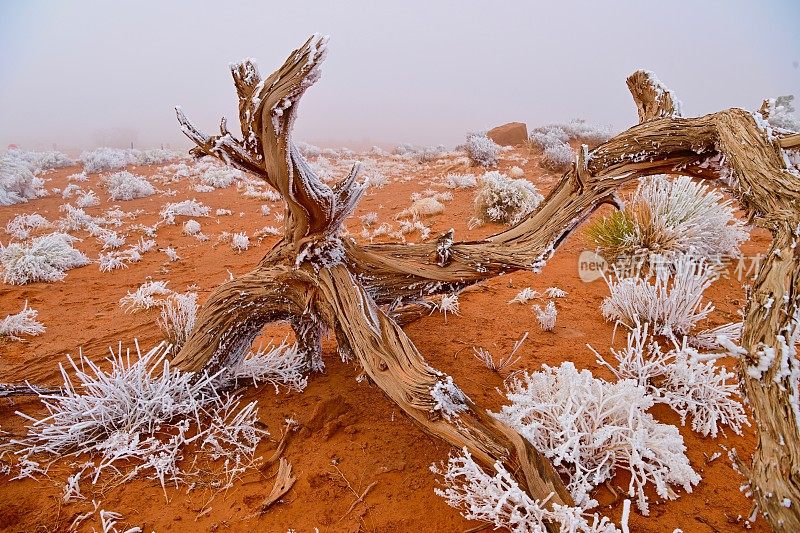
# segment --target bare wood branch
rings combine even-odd
[[[269,494],[262,503],[261,508],[261,513],[266,512],[269,508],[289,491],[296,481],[296,479],[292,474],[292,466],[285,458],[281,458],[275,482]]]

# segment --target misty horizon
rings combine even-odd
[[[653,71],[682,99],[685,115],[699,115],[730,107],[756,110],[764,98],[797,93],[800,86],[800,41],[796,29],[800,6],[786,0],[754,4],[727,2],[706,3],[674,2],[669,10],[636,2],[619,2],[612,7],[576,1],[555,5],[538,3],[408,2],[396,4],[309,2],[301,6],[246,1],[229,6],[206,2],[75,2],[60,4],[5,1],[0,8],[0,147],[13,143],[23,148],[71,151],[100,146],[189,148],[190,143],[181,134],[172,108],[178,104],[203,131],[214,131],[223,115],[236,123],[235,92],[227,66],[249,56],[256,59],[262,74],[268,74],[313,32],[331,35],[330,50],[321,79],[302,100],[295,138],[323,146],[386,147],[401,143],[458,145],[467,133],[518,120],[531,127],[578,118],[622,130],[636,123],[636,111],[624,81],[638,67]]]

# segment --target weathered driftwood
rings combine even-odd
[[[242,140],[233,137],[222,120],[220,135],[209,136],[199,132],[178,109],[182,129],[197,145],[194,154],[213,156],[262,178],[282,194],[287,205],[285,234],[253,272],[219,286],[202,308],[194,331],[173,362],[175,366],[189,371],[215,370],[241,359],[264,324],[276,320],[290,320],[313,366],[319,366],[322,329],[334,331],[341,349],[353,354],[373,382],[428,432],[470,452],[487,467],[499,459],[535,499],[555,493],[554,502],[572,504],[572,499],[550,464],[513,430],[489,416],[448,383],[448,377],[429,366],[396,321],[421,315],[418,303],[428,296],[451,292],[505,272],[540,269],[562,241],[602,203],[616,203],[615,192],[625,181],[666,172],[722,180],[741,201],[751,220],[770,229],[775,237],[771,255],[761,268],[747,311],[741,362],[742,383],[752,406],[761,441],[750,474],[757,500],[776,529],[800,530],[800,498],[797,481],[800,447],[796,407],[797,375],[784,375],[777,358],[759,380],[748,371],[765,347],[778,347],[782,332],[796,326],[800,294],[799,251],[794,245],[800,232],[800,178],[786,164],[780,149],[800,145],[797,135],[773,136],[751,113],[735,108],[696,118],[681,118],[678,99],[649,73],[639,70],[627,80],[642,122],[590,151],[583,146],[574,164],[535,212],[514,227],[480,241],[456,242],[449,233],[428,244],[404,245],[386,244],[362,245],[339,235],[341,224],[352,211],[365,188],[357,180],[358,164],[338,186],[328,187],[311,170],[292,142],[291,132],[300,96],[318,79],[327,39],[314,36],[291,55],[280,69],[264,80],[249,60],[231,69],[239,97]],[[787,366],[792,372],[798,365],[792,357]],[[783,506],[783,498],[789,498],[794,505]]]

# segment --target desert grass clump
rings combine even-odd
[[[94,485],[105,470],[125,480],[142,474],[159,481],[161,485],[186,483],[200,474],[193,461],[183,461],[185,453],[204,455],[219,466],[219,489],[227,488],[248,468],[257,463],[256,446],[268,433],[259,427],[256,402],[241,407],[237,396],[224,394],[213,382],[220,376],[198,375],[171,368],[168,358],[169,346],[163,342],[142,356],[137,343],[135,356],[121,348],[108,359],[111,368],[106,370],[81,353],[76,359],[68,356],[68,367],[60,366],[63,384],[60,392],[38,394],[48,414],[40,419],[21,414],[31,422],[25,437],[11,441],[27,474],[35,469],[45,474],[50,464],[61,457],[83,457],[79,475],[72,477],[76,485],[81,473],[88,470]]]
[[[744,222],[736,219],[731,200],[725,200],[720,192],[694,182],[687,175],[672,179],[660,175],[642,180],[623,210],[590,225],[586,230],[587,235],[608,259],[612,261],[623,255],[630,256],[643,255],[652,256],[691,252],[697,257],[718,262],[725,257],[739,257],[741,243],[749,237]]]
[[[0,245],[0,265],[2,269],[3,281],[10,284],[19,285],[40,281],[50,282],[62,280],[66,275],[67,270],[85,265],[91,262],[88,257],[71,245],[78,239],[65,233],[56,232],[35,238],[30,241],[22,243],[10,243],[6,246]]]
[[[21,340],[20,335],[34,336],[42,334],[45,330],[45,326],[37,320],[38,311],[29,307],[26,300],[22,311],[18,313],[6,316],[0,323],[0,339]]]
[[[568,488],[579,506],[587,509],[598,505],[589,492],[595,487],[612,478],[618,469],[629,470],[631,475],[627,495],[635,497],[639,511],[648,515],[648,499],[644,488],[651,483],[659,497],[666,499],[678,497],[669,485],[679,485],[689,493],[701,478],[691,467],[681,435],[675,427],[657,422],[648,412],[655,402],[644,388],[631,379],[610,383],[594,377],[588,370],[578,371],[572,362],[565,362],[556,368],[545,365],[539,373],[517,375],[507,386],[507,399],[511,402],[494,415],[517,431],[553,462],[554,467],[569,478]]]
[[[715,307],[709,302],[703,305],[703,293],[717,277],[713,266],[703,260],[697,260],[689,255],[680,255],[672,262],[669,268],[662,268],[653,275],[624,277],[620,275],[605,278],[611,294],[602,302],[601,311],[606,320],[620,322],[631,328],[645,324],[650,324],[651,330],[655,335],[674,336],[687,336],[697,323],[707,317]]]
[[[300,350],[296,344],[288,344],[284,341],[276,346],[271,344],[266,347],[260,347],[256,350],[250,352],[225,373],[222,380],[224,386],[236,385],[241,381],[250,382],[254,385],[265,383],[273,386],[277,394],[281,385],[298,392],[303,391],[307,385],[307,374],[309,370],[309,362],[306,353]]]
[[[468,156],[473,163],[485,167],[497,166],[500,149],[499,145],[487,137],[485,133],[481,132],[476,132],[467,134],[467,139],[464,148]]]
[[[103,182],[107,188],[110,196],[112,200],[131,200],[146,197],[155,194],[156,191],[154,187],[145,177],[126,171],[121,171],[103,178]]]
[[[167,296],[175,293],[167,287],[168,281],[163,281],[151,280],[144,283],[133,292],[128,291],[126,295],[121,298],[119,304],[127,312],[135,312],[141,310],[145,310],[162,305],[165,301]]]
[[[549,301],[544,308],[537,304],[532,307],[540,327],[544,331],[552,331],[555,327],[557,316],[557,309],[553,301]]]
[[[161,313],[157,323],[164,334],[168,342],[175,347],[175,352],[179,351],[189,336],[195,324],[198,307],[197,298],[197,293],[189,292],[184,294],[178,293],[172,293],[160,303]]]
[[[484,222],[488,221],[509,224],[516,224],[536,208],[543,199],[543,197],[532,183],[524,179],[512,179],[497,171],[491,171],[483,174],[480,178],[480,186],[475,197],[474,204],[479,218]]]

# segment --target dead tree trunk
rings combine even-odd
[[[451,292],[505,272],[540,269],[562,241],[602,203],[615,203],[615,189],[630,179],[660,173],[679,173],[697,177],[723,179],[740,199],[752,219],[769,227],[775,235],[774,253],[762,268],[748,310],[741,367],[743,384],[753,407],[761,441],[750,475],[760,503],[776,529],[800,530],[800,500],[797,481],[800,439],[797,424],[797,362],[777,359],[759,379],[748,371],[764,347],[779,348],[780,339],[797,327],[800,299],[799,251],[794,245],[800,231],[800,177],[788,169],[779,148],[800,145],[795,137],[772,138],[751,114],[736,108],[697,118],[681,118],[677,99],[647,72],[636,72],[628,81],[642,122],[589,152],[584,145],[574,165],[533,214],[514,227],[478,242],[452,242],[448,239],[418,245],[360,245],[339,235],[341,224],[353,210],[365,188],[357,182],[358,164],[339,185],[330,188],[315,175],[293,144],[290,136],[300,97],[318,78],[328,40],[314,36],[290,55],[282,67],[264,80],[249,60],[232,68],[239,104],[242,140],[233,137],[222,121],[220,136],[202,134],[177,110],[183,132],[196,143],[195,156],[210,155],[264,179],[287,200],[284,236],[251,273],[219,286],[202,308],[194,331],[172,363],[183,370],[213,372],[242,358],[264,324],[276,320],[290,320],[310,358],[319,357],[319,339],[323,327],[334,331],[341,348],[352,352],[369,377],[426,431],[458,447],[466,447],[486,467],[499,460],[533,498],[540,499],[554,493],[553,503],[572,504],[572,499],[550,464],[521,436],[474,405],[445,375],[431,367],[383,306],[414,303],[433,295]],[[788,497],[794,506],[773,507]],[[781,361],[792,371],[786,376]],[[774,305],[762,307],[769,297]]]

